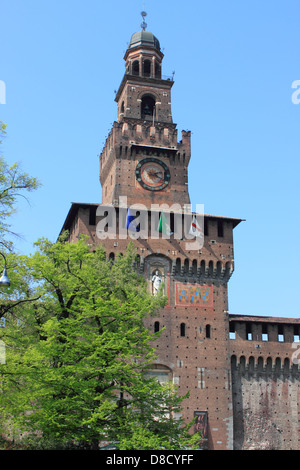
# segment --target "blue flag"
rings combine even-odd
[[[135,220],[135,216],[132,215],[130,211],[130,209],[128,209],[127,217],[126,226],[127,229],[135,232],[139,232],[140,230],[140,226]]]

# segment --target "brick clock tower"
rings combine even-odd
[[[177,130],[172,118],[171,107],[171,89],[174,83],[172,79],[163,77],[161,72],[163,55],[161,51],[159,42],[153,34],[143,29],[132,36],[124,58],[126,65],[126,71],[115,98],[118,105],[118,120],[114,124],[101,155],[100,164],[100,180],[103,190],[103,203],[117,204],[120,196],[126,196],[128,205],[138,202],[149,206],[153,203],[162,203],[169,204],[178,203],[182,205],[189,203],[189,198],[187,184],[187,171],[190,155],[190,132],[182,131],[182,141],[177,144]]]
[[[171,106],[171,90],[174,83],[173,78],[162,76],[163,54],[158,40],[142,23],[142,31],[133,34],[124,57],[125,63],[125,73],[115,98],[118,108],[118,117],[111,130],[100,157],[100,177],[103,199],[102,204],[73,203],[63,227],[70,231],[70,241],[75,241],[80,233],[89,234],[91,244],[103,243],[109,259],[113,259],[117,252],[124,252],[131,238],[128,233],[119,235],[120,227],[126,225],[127,208],[138,203],[145,206],[149,222],[148,233],[156,236],[136,236],[134,241],[139,257],[138,269],[148,280],[149,289],[153,291],[153,276],[156,272],[163,281],[164,290],[169,302],[155,317],[148,320],[148,327],[153,331],[163,330],[160,338],[155,342],[158,358],[152,369],[152,374],[162,381],[171,379],[177,386],[180,394],[190,393],[190,397],[183,402],[184,418],[189,421],[196,417],[198,426],[202,431],[201,447],[209,449],[233,449],[233,416],[232,401],[227,284],[233,271],[233,229],[240,223],[240,219],[209,215],[204,216],[204,242],[200,249],[193,250],[184,236],[177,238],[171,235],[167,238],[155,231],[158,220],[151,217],[151,208],[154,204],[171,206],[177,203],[182,207],[190,204],[188,189],[188,166],[191,156],[190,131],[182,131],[180,143],[177,139],[177,129],[172,117]],[[114,237],[108,237],[106,231],[97,229],[110,208],[114,208],[116,215],[115,227],[118,234]]]

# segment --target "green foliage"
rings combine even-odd
[[[36,178],[30,176],[22,171],[20,163],[16,162],[14,164],[10,165],[6,162],[2,156],[0,156],[0,243],[6,247],[11,249],[11,244],[8,240],[8,235],[12,235],[11,226],[8,222],[9,217],[16,212],[16,207],[17,199],[20,197],[26,198],[25,194],[38,188],[40,184]],[[0,121],[0,137],[3,138],[6,133],[6,125]],[[0,139],[0,144],[3,142]]]
[[[7,323],[0,333],[0,337],[6,344],[7,362],[1,366],[0,397],[0,414],[4,432],[4,423],[9,423],[10,435],[26,432],[30,440],[38,436],[44,442],[59,442],[62,446],[72,442],[89,446],[100,440],[117,442],[120,449],[178,449],[182,447],[191,447],[198,436],[191,437],[180,419],[174,419],[180,412],[182,399],[171,384],[162,385],[147,376],[147,368],[157,359],[151,343],[158,334],[150,333],[145,326],[145,319],[156,312],[167,300],[161,295],[154,297],[147,290],[145,279],[132,270],[135,254],[132,245],[124,256],[119,255],[114,263],[108,262],[102,248],[91,251],[84,238],[71,245],[64,236],[55,245],[47,240],[38,241],[36,253],[31,258],[21,257],[14,271],[18,271],[8,292],[9,296],[25,300],[6,312]]]

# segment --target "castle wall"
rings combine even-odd
[[[299,373],[295,355],[298,350],[300,320],[264,317],[229,315],[227,286],[234,269],[233,230],[242,220],[205,214],[203,228],[204,244],[196,248],[190,245],[184,234],[166,239],[156,233],[159,219],[152,219],[153,213],[168,212],[166,208],[154,208],[151,204],[167,204],[171,213],[171,204],[189,205],[188,180],[188,166],[191,155],[190,131],[182,131],[182,140],[177,143],[177,127],[173,122],[171,110],[171,91],[173,79],[161,79],[161,61],[163,56],[155,40],[152,47],[129,47],[125,55],[126,72],[115,98],[118,105],[118,121],[114,123],[100,156],[100,180],[102,187],[102,204],[97,215],[95,204],[73,204],[63,228],[70,231],[70,242],[76,241],[80,234],[88,235],[91,248],[99,243],[104,246],[108,259],[113,260],[118,253],[124,253],[132,238],[138,255],[136,269],[147,278],[149,291],[155,288],[151,280],[157,269],[162,278],[169,304],[154,317],[147,320],[147,325],[151,331],[161,331],[161,335],[154,344],[158,359],[149,372],[161,380],[172,380],[181,395],[190,394],[183,404],[183,414],[187,423],[197,417],[196,425],[204,433],[200,446],[206,449],[299,449]],[[148,222],[138,238],[130,236],[126,229],[126,216],[128,208],[137,203],[143,204],[144,220]],[[105,209],[109,212],[109,205],[117,214],[106,223]],[[170,217],[171,232],[175,232],[177,214]],[[142,179],[142,166],[151,163],[152,169],[148,176],[146,165]],[[116,235],[111,237],[108,233],[111,229]]]
[[[155,345],[158,356],[158,362],[167,365],[172,372],[174,384],[178,386],[178,394],[183,395],[189,392],[189,397],[182,402],[183,414],[186,421],[190,422],[199,414],[204,416],[207,423],[205,429],[201,429],[203,438],[199,445],[204,449],[229,450],[233,449],[232,428],[233,423],[231,383],[229,358],[227,349],[228,321],[227,315],[223,311],[227,304],[227,286],[216,286],[212,284],[201,285],[206,292],[210,291],[211,301],[206,306],[178,305],[166,307],[154,318],[149,319],[148,328],[153,331],[156,321],[163,330],[161,336]],[[172,279],[170,291],[174,293],[178,280]],[[181,330],[184,324],[184,331]]]
[[[280,367],[267,369],[258,366],[251,369],[251,365],[246,367],[241,363],[237,366],[233,364],[232,375],[233,417],[233,428],[234,450],[299,450],[299,414],[300,384],[300,374],[298,370],[289,367],[285,368]]]
[[[186,250],[186,240],[139,238],[134,241],[139,258],[136,268],[145,275],[151,290],[151,277],[157,266],[163,273],[166,293],[169,300],[168,305],[154,317],[148,319],[148,326],[151,331],[161,330],[161,336],[154,345],[158,355],[157,363],[152,366],[168,371],[168,378],[176,384],[180,395],[191,394],[183,403],[183,413],[187,422],[199,417],[205,424],[204,428],[205,438],[200,444],[203,449],[299,449],[299,379],[298,360],[300,356],[300,321],[296,319],[234,315],[228,315],[228,299],[227,284],[233,271],[233,243],[232,232],[235,220],[205,215],[206,234],[204,244],[200,251]],[[97,235],[97,225],[102,217],[94,216],[97,205],[78,204],[70,218],[70,240],[75,241],[80,233],[88,234],[91,245],[103,243],[108,258],[112,259],[120,252],[124,252],[130,240],[129,236],[99,239]],[[116,229],[119,234],[120,208],[116,208]],[[218,219],[223,221],[223,231],[218,230]],[[149,210],[149,229],[151,223]]]
[[[300,372],[298,365],[300,354],[299,329],[299,320],[279,317],[264,317],[229,315],[229,348],[232,360],[233,431],[234,449],[277,450],[299,450]]]

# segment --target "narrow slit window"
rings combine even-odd
[[[204,235],[207,236],[208,236],[209,232],[208,227],[208,220],[204,218]]]
[[[96,225],[96,212],[97,208],[96,206],[94,207],[90,207],[89,216],[89,225]]]
[[[222,220],[218,220],[218,237],[223,237],[224,235],[223,222]]]

